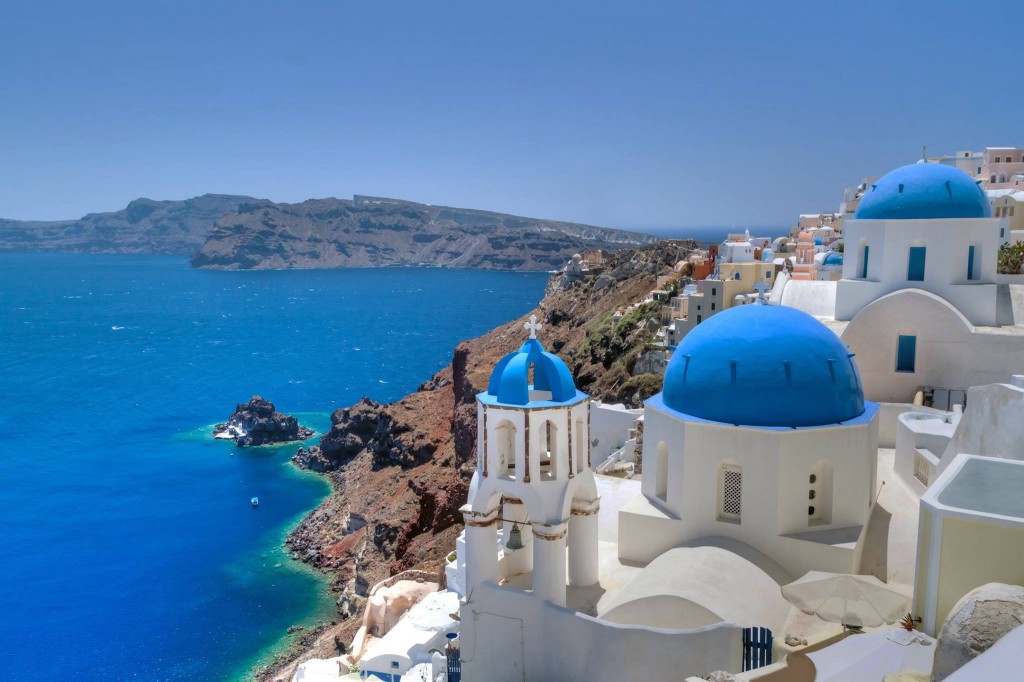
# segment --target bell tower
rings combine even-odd
[[[477,464],[466,505],[462,508],[466,529],[466,596],[481,583],[517,579],[523,585],[528,574],[535,597],[565,606],[567,585],[584,586],[597,583],[598,497],[589,458],[589,402],[587,394],[577,390],[565,362],[545,350],[535,335],[541,326],[533,315],[524,326],[531,334],[520,350],[505,356],[494,368],[486,391],[477,395]]]

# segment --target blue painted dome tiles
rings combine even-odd
[[[926,219],[961,218],[991,218],[991,207],[984,192],[971,176],[951,166],[931,163],[918,163],[897,168],[885,175],[867,190],[861,199],[854,216],[859,220]]]
[[[547,352],[536,338],[531,338],[516,352],[510,353],[499,361],[492,372],[486,393],[497,403],[522,406],[531,402],[530,391],[551,392],[550,402],[566,402],[578,399],[577,391],[570,371],[564,362],[554,354]],[[533,374],[533,385],[529,384],[531,367]]]
[[[677,349],[666,370],[662,398],[665,405],[678,412],[705,420],[739,425],[801,428],[841,423],[858,417],[865,412],[863,389],[852,355],[836,335],[810,315],[788,306],[748,305],[728,309],[706,320],[687,335]]]

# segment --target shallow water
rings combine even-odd
[[[418,269],[257,272],[195,272],[181,257],[0,254],[0,541],[0,678],[26,680],[76,679],[203,680],[230,679],[268,653],[293,624],[311,624],[334,609],[320,576],[287,558],[279,545],[286,532],[329,491],[325,482],[288,464],[295,445],[241,450],[207,435],[210,424],[226,419],[237,403],[259,393],[319,432],[329,426],[328,412],[367,395],[386,402],[409,392],[448,362],[455,344],[528,311],[542,295],[545,275]],[[248,504],[253,494],[261,498],[258,510]]]

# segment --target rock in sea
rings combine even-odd
[[[226,423],[215,425],[213,434],[215,438],[231,438],[240,446],[256,446],[306,440],[314,434],[312,430],[300,425],[295,417],[277,412],[273,404],[257,395],[252,397],[248,403],[238,404],[234,412]]]

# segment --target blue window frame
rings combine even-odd
[[[916,336],[908,335],[899,335],[898,340],[896,367],[896,372],[905,372],[912,373],[915,371],[916,357]]]
[[[968,251],[967,278],[969,280],[974,280],[974,267],[976,247],[974,245],[970,245]]]
[[[861,269],[860,278],[866,279],[868,275],[869,247],[866,243],[863,247],[862,256]]]
[[[907,277],[908,281],[923,281],[925,276],[926,247],[920,246],[912,246],[909,248],[908,261],[908,273]]]

